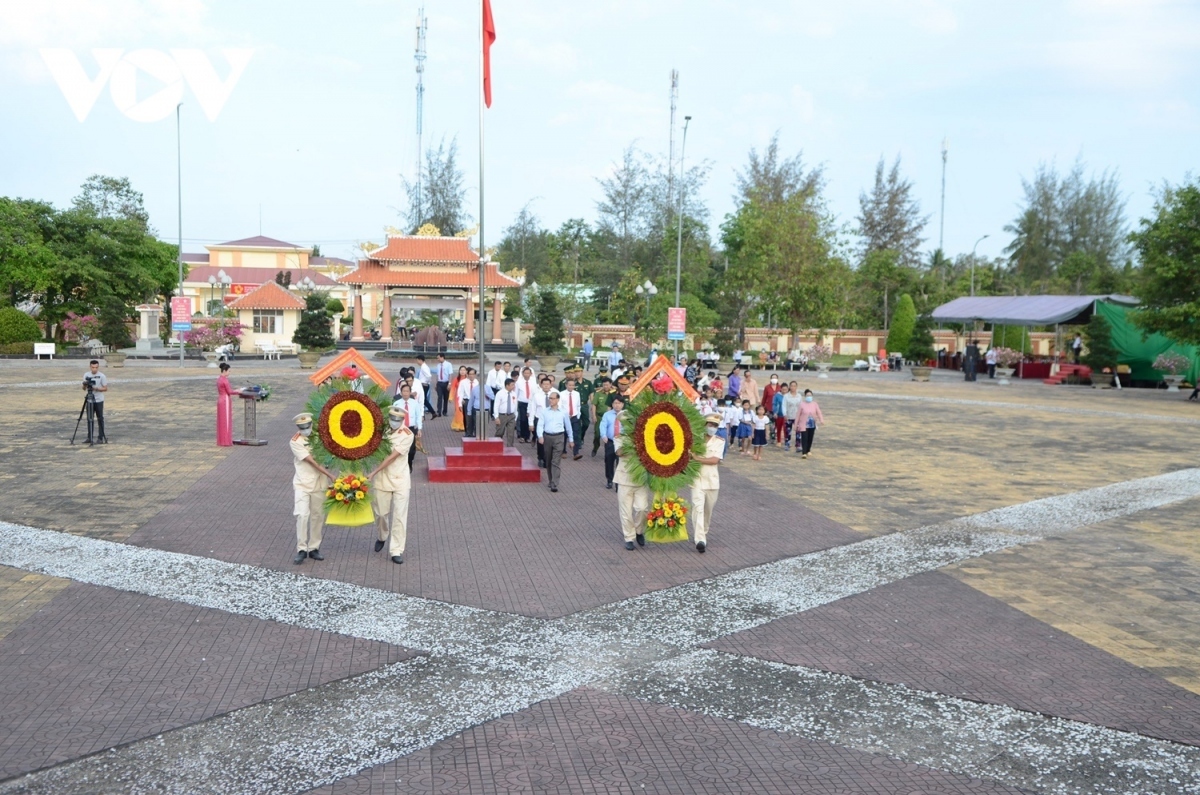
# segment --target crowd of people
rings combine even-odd
[[[536,361],[527,357],[521,364],[497,360],[482,378],[474,366],[450,364],[440,353],[432,367],[421,354],[414,365],[403,367],[391,391],[394,400],[389,416],[393,453],[375,472],[379,534],[375,548],[378,553],[387,544],[392,562],[403,563],[411,472],[427,421],[449,418],[451,429],[471,438],[478,436],[478,423],[491,423],[487,437],[504,439],[506,445],[532,444],[550,492],[559,492],[562,460],[603,454],[605,489],[616,491],[625,547],[630,550],[645,544],[643,520],[652,495],[633,480],[619,453],[619,439],[629,388],[658,353],[644,363],[627,361],[615,347],[606,366],[590,379],[579,364],[569,366],[561,377],[539,371]],[[733,450],[759,461],[768,445],[809,458],[816,430],[825,420],[811,389],[801,390],[796,380],[784,384],[778,372],[770,372],[761,388],[753,373],[737,364],[724,377],[717,370],[702,370],[698,362],[680,358],[674,368],[697,390],[696,408],[706,420],[706,455],[693,457],[702,470],[692,490],[692,538],[698,552],[704,552],[719,487],[718,465]],[[298,549],[295,562],[321,558],[315,492],[324,490],[334,475],[313,461],[307,440],[313,423],[311,415],[298,415],[292,444],[297,473],[295,482]]]

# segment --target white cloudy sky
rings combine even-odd
[[[950,139],[945,238],[948,253],[968,252],[979,235],[990,234],[979,252],[998,255],[1020,196],[1020,180],[1044,160],[1067,166],[1080,155],[1092,168],[1118,170],[1134,217],[1148,211],[1152,186],[1200,171],[1200,4],[1190,0],[840,0],[599,0],[493,0],[499,39],[493,51],[496,101],[487,115],[487,239],[492,242],[526,201],[551,227],[572,216],[594,217],[597,181],[629,142],[665,153],[668,133],[668,73],[681,72],[680,113],[693,115],[686,156],[712,163],[706,198],[716,223],[730,208],[733,177],[751,147],[762,147],[777,130],[784,149],[826,167],[831,205],[843,221],[851,220],[878,158],[899,155],[930,220],[930,241],[936,245],[941,140]],[[166,239],[176,238],[175,116],[147,123],[127,119],[107,84],[84,122],[78,121],[40,53],[45,48],[71,49],[90,79],[98,72],[92,49],[203,49],[223,78],[229,70],[222,48],[253,49],[249,63],[215,121],[208,120],[191,88],[183,90],[184,248],[257,234],[262,205],[262,233],[299,243],[320,242],[325,253],[349,256],[356,241],[379,238],[403,202],[400,175],[411,175],[415,158],[413,30],[418,0],[255,0],[0,0],[0,194],[68,202],[89,173],[127,175],[144,194],[153,223]],[[474,206],[477,194],[477,0],[430,1],[425,116],[426,141],[457,135]],[[136,99],[151,98],[163,85],[141,73]]]

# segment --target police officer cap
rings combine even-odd
[[[389,410],[389,417],[394,420],[403,421],[407,418],[407,410],[403,407],[394,405]]]
[[[312,413],[302,412],[304,413],[296,414],[292,421],[298,426],[311,425],[313,421]]]
[[[706,423],[715,423],[719,425],[722,419],[721,415],[714,413],[712,413],[705,416]]]

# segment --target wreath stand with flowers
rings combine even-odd
[[[677,388],[676,381],[656,362],[658,373],[647,372],[634,387],[647,386],[634,395],[626,407],[619,443],[619,453],[633,479],[645,485],[654,496],[646,518],[645,538],[651,542],[668,543],[688,540],[687,522],[690,506],[678,496],[679,492],[693,483],[699,473],[700,465],[693,460],[693,455],[704,456],[704,420],[689,397]],[[660,361],[671,367],[665,357],[659,356]]]
[[[342,474],[325,493],[326,524],[348,526],[360,526],[374,522],[370,485],[365,476],[391,454],[391,444],[385,432],[387,425],[385,413],[390,404],[387,393],[372,381],[365,382],[347,369],[337,377],[332,378],[317,388],[308,399],[305,409],[315,417],[315,433],[310,437],[312,457],[325,468],[337,470]]]

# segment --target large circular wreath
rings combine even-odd
[[[337,458],[354,461],[368,457],[375,453],[382,441],[384,422],[381,410],[375,401],[356,391],[345,390],[334,393],[326,402],[320,413],[317,424],[317,432],[324,447]]]
[[[687,453],[692,447],[694,439],[690,420],[676,404],[668,401],[657,401],[639,413],[635,426],[635,440],[641,441],[635,448],[640,462],[647,472],[656,478],[672,478],[684,472],[690,462]]]

